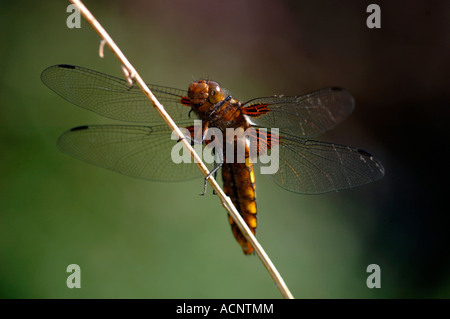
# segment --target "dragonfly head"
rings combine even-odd
[[[199,80],[190,84],[188,92],[188,96],[191,103],[194,109],[199,109],[200,107],[205,110],[210,107],[224,100],[225,96],[220,86],[217,82],[211,81]]]

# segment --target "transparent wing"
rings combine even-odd
[[[283,188],[293,192],[307,194],[317,194],[348,189],[372,182],[384,177],[384,169],[380,161],[367,152],[359,149],[341,145],[307,140],[298,138],[291,136],[284,135],[280,140],[279,149],[279,169],[277,173],[268,176],[272,178],[277,184]],[[268,164],[257,164],[261,166]]]
[[[155,181],[180,181],[203,176],[195,163],[185,163],[175,164],[171,157],[172,148],[177,144],[177,140],[171,140],[171,132],[169,128],[163,125],[154,127],[144,126],[112,125],[92,125],[77,127],[63,133],[58,140],[58,147],[64,152],[84,161],[130,176]]]
[[[347,117],[354,110],[354,99],[346,90],[339,88],[327,88],[304,95],[300,96],[278,96],[258,98],[249,101],[243,105],[245,114],[249,116],[250,121],[257,126],[271,128],[279,128],[281,132],[305,138],[314,137],[319,135],[326,131],[331,129]]]
[[[44,70],[41,75],[41,79],[45,85],[65,99],[76,105],[92,111],[106,117],[118,120],[153,124],[163,123],[161,117],[136,85],[130,87],[126,80],[122,79],[78,66],[66,65],[55,65]],[[182,98],[188,96],[186,91],[155,85],[149,85],[150,89],[164,106],[172,118],[176,121],[188,119],[188,115],[190,108],[183,105],[182,101],[187,102]]]

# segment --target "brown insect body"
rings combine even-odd
[[[227,139],[226,128],[241,128],[245,131],[250,127],[242,111],[242,107],[240,102],[230,96],[225,96],[219,85],[215,82],[201,80],[190,84],[188,94],[192,109],[199,117],[202,121],[203,129],[203,135],[209,127],[214,127],[220,129],[223,134],[224,143]],[[248,161],[249,153],[249,148],[245,144],[245,163],[236,162],[236,155],[232,162],[227,162],[225,152],[226,148],[224,144],[224,156],[225,160],[222,167],[222,177],[224,185],[224,191],[231,199],[233,203],[247,224],[254,234],[257,224],[256,213],[257,215],[256,204],[255,181],[253,168],[253,164]],[[254,250],[253,248],[245,238],[231,217],[229,215],[229,221],[231,225],[233,233],[243,250],[244,254],[251,254]]]

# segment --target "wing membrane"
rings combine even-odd
[[[369,153],[359,149],[341,145],[300,139],[292,136],[283,136],[280,141],[279,148],[279,169],[277,173],[269,175],[279,186],[293,192],[307,194],[317,194],[347,189],[352,188],[378,180],[384,176],[384,169],[381,163]]]
[[[185,163],[175,164],[171,158],[171,149],[178,142],[171,139],[171,132],[169,128],[163,125],[154,127],[144,126],[118,125],[92,125],[76,127],[62,134],[58,140],[58,147],[64,152],[77,158],[98,166],[113,170],[130,176],[155,181],[181,181],[202,176],[195,163]]]
[[[346,90],[338,88],[329,88],[320,90],[301,96],[278,96],[258,98],[251,100],[244,104],[244,113],[250,117],[251,122],[260,127],[275,128],[279,128],[281,132],[305,138],[315,137],[334,127],[343,120],[353,111],[354,105],[354,99]]]
[[[92,111],[106,117],[118,120],[133,122],[147,123],[151,125],[161,123],[162,119],[152,105],[142,93],[137,86],[130,87],[126,80],[81,67],[68,65],[56,65],[48,68],[42,72],[41,77],[43,83],[56,93],[72,103],[76,105]],[[168,112],[175,121],[184,120],[188,119],[188,113],[190,108],[183,106],[181,102],[182,97],[188,96],[186,91],[154,85],[149,85],[150,89],[164,106]]]

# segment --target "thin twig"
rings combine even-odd
[[[68,0],[77,6],[83,16],[92,27],[99,35],[101,39],[100,53],[103,53],[103,47],[105,42],[120,62],[121,62],[124,73],[128,79],[136,83],[144,94],[150,101],[166,123],[178,136],[185,147],[190,153],[195,162],[205,177],[209,174],[208,169],[194,150],[188,140],[184,138],[183,134],[164,108],[156,98],[131,64],[101,25],[88,10],[81,1],[75,0]],[[223,191],[217,183],[215,179],[212,177],[208,179],[211,186],[220,198],[222,204],[236,223],[246,238],[253,247],[284,297],[288,299],[293,299],[293,296],[279,273],[261,246],[258,242],[241,216],[234,206],[230,199]]]

